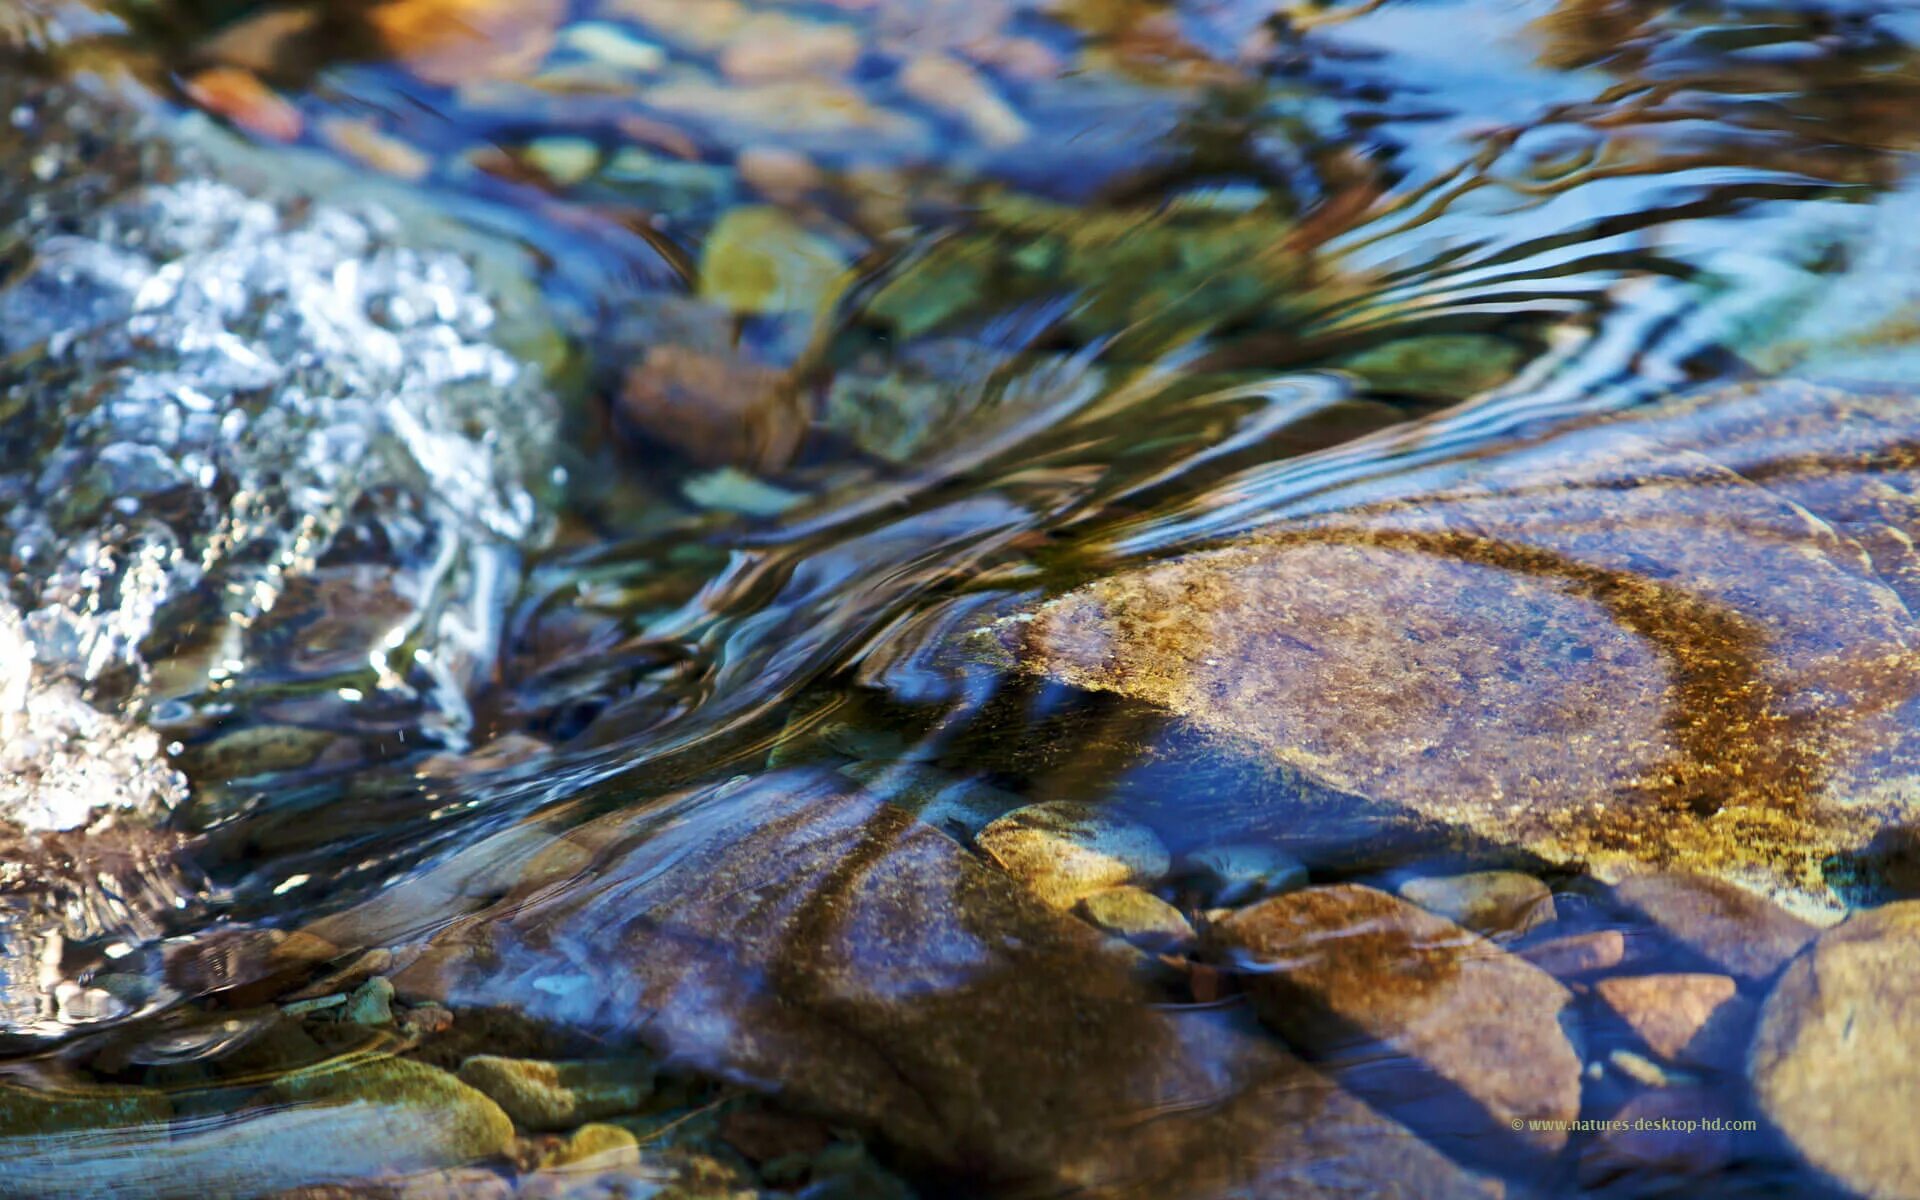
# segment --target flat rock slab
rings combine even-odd
[[[1920,1102],[1920,939],[1920,901],[1906,901],[1859,913],[1822,935],[1785,970],[1765,1004],[1749,1057],[1749,1076],[1761,1111],[1809,1163],[1853,1191],[1880,1200],[1920,1197],[1920,1139],[1914,1136],[1914,1113]]]
[[[567,832],[562,872],[537,869],[504,899],[459,918],[398,979],[403,994],[430,994],[453,1006],[510,1004],[534,1017],[612,1038],[635,1037],[673,1066],[733,1079],[798,1107],[878,1133],[906,1161],[977,1190],[1013,1195],[1198,1196],[1241,1190],[1300,1195],[1484,1195],[1489,1186],[1300,1061],[1240,1013],[1156,1009],[1130,971],[1134,953],[1041,901],[947,837],[829,772],[797,769],[595,820]],[[462,889],[427,875],[385,893],[366,914],[373,923],[394,921],[411,886],[433,903]],[[350,911],[331,924],[341,934],[357,922]]]
[[[1579,1116],[1581,1063],[1559,1021],[1571,994],[1544,972],[1461,927],[1385,892],[1345,883],[1290,893],[1244,909],[1214,928],[1214,949],[1247,972],[1244,981],[1262,1018],[1298,1048],[1333,1065],[1342,1078],[1421,1129],[1478,1158],[1497,1159],[1515,1147],[1545,1155],[1556,1154],[1567,1142],[1564,1130],[1534,1130],[1530,1122],[1570,1122]]]
[[[1824,863],[1913,812],[1920,799],[1904,713],[1919,678],[1901,538],[1920,527],[1907,496],[1901,446],[1920,439],[1920,402],[1784,384],[1692,399],[1667,409],[1588,422],[1375,481],[1228,546],[1114,574],[1061,597],[1014,625],[1030,669],[1085,688],[1128,695],[1336,789],[1603,875],[1649,863],[1683,865],[1815,909],[1838,910]],[[1714,441],[1737,436],[1727,466]]]

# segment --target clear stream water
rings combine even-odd
[[[1286,8],[1238,0],[486,3],[425,0],[315,7],[152,0],[110,8],[14,6],[19,77],[79,79],[72,95],[25,87],[9,137],[0,500],[14,589],[0,626],[11,706],[0,917],[0,1042],[17,1085],[185,1087],[176,1115],[255,1111],[211,1033],[161,1055],[102,1052],[269,1004],[299,986],[263,947],[461,854],[491,881],[466,900],[512,895],[520,834],[629,815],[628,840],[752,845],[769,768],[832,769],[911,809],[959,787],[974,809],[1071,800],[1148,822],[1175,857],[1258,833],[1325,884],[1516,862],[1497,829],[1403,821],[1388,774],[1276,780],[1245,733],[1229,675],[1206,702],[1014,666],[985,629],[1086,583],[1397,498],[1452,495],[1446,463],[1495,462],[1551,431],[1690,392],[1788,375],[1900,390],[1920,380],[1919,10],[1892,0],[1409,0]],[[1466,1152],[1465,1163],[1545,1190],[1812,1187],[1796,1154],[1761,1134],[1726,1151],[1612,1173],[1581,1156]],[[617,959],[671,855],[595,892],[527,942]],[[493,983],[467,994],[627,1046],[634,1021],[554,999],[556,974],[503,955]],[[1553,938],[1633,926],[1572,863],[1521,837],[1518,854],[1560,891]],[[1602,1020],[1587,1034],[1582,1115],[1610,1114],[1648,1089],[1607,1057],[1641,1043]],[[971,1177],[883,1129],[872,1140],[918,1187],[1018,1189],[992,1165]],[[48,1168],[19,1194],[167,1194],[136,1168],[92,1180]],[[679,1032],[692,1078],[749,1082],[769,1069]],[[1153,979],[1156,1004],[1217,1006],[1219,961]],[[1701,1111],[1750,1114],[1738,1071],[1700,1083]],[[1785,887],[1820,922],[1866,893]],[[260,1193],[311,1181],[296,1170],[204,1185]],[[336,959],[404,940],[386,928],[335,938]],[[112,166],[86,139],[175,148]],[[1160,892],[1203,924],[1208,897],[1169,878]],[[111,1158],[110,1141],[49,1149],[39,1163]],[[1319,705],[1340,725],[1339,678],[1318,676]],[[1285,807],[1302,785],[1353,800]],[[1670,946],[1640,966],[1700,966]]]

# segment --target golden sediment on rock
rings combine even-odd
[[[1920,660],[1904,595],[1914,595],[1920,400],[1786,383],[1732,389],[1536,434],[1517,448],[1456,458],[1403,475],[1355,506],[1285,522],[1231,545],[1108,576],[1046,605],[1025,628],[1028,666],[1078,686],[1140,698],[1331,785],[1556,860],[1616,874],[1642,864],[1680,864],[1820,908],[1833,903],[1822,864],[1913,811],[1916,774],[1901,709],[1913,699]]]

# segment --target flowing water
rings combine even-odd
[[[1920,1098],[1904,1005],[1912,954],[1920,602],[1920,11],[1898,0],[973,0],[390,0],[334,5],[148,0],[94,8],[40,1],[8,7],[0,251],[0,538],[13,578],[0,606],[0,1195],[380,1196],[1802,1194],[1920,1195],[1901,1098]],[[536,1114],[489,1078],[485,1054],[588,1062],[605,1103]],[[1873,967],[1813,967],[1839,921]],[[1823,1041],[1822,989],[1851,998],[1845,1035]]]

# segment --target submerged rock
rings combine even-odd
[[[495,905],[460,881],[411,880],[330,924],[366,937],[404,933],[424,909],[455,921],[426,948],[418,978],[452,1006],[503,1004],[599,1037],[639,1037],[669,1065],[727,1079],[876,1135],[907,1163],[979,1184],[1114,1196],[1210,1196],[1229,1186],[1309,1196],[1404,1191],[1430,1195],[1484,1194],[1485,1185],[1225,1011],[1162,1011],[1103,937],[1075,916],[1053,910],[941,833],[825,771],[788,770],[599,818],[560,834],[575,850],[571,869],[520,885]]]
[[[1209,904],[1234,907],[1307,885],[1308,873],[1305,865],[1277,850],[1259,845],[1227,845],[1208,848],[1183,855],[1177,873],[1200,888]]]
[[[976,844],[1045,903],[1063,909],[1100,890],[1136,883],[1151,883],[1165,875],[1169,865],[1169,854],[1152,831],[1101,811],[1098,806],[1074,802],[1055,802],[1022,807],[988,824],[976,837]]]
[[[1504,1142],[1543,1154],[1557,1153],[1567,1140],[1563,1124],[1579,1114],[1581,1063],[1559,1022],[1571,995],[1547,974],[1444,919],[1375,889],[1350,884],[1308,889],[1267,900],[1237,913],[1212,929],[1213,947],[1249,972],[1245,982],[1263,1019],[1303,1050],[1334,1065],[1343,1078],[1433,1136],[1483,1158],[1499,1158]]]
[[[1518,950],[1519,955],[1557,978],[1588,974],[1617,967],[1625,960],[1627,953],[1627,939],[1620,930],[1608,929],[1542,941]]]
[[[1586,1144],[1579,1155],[1578,1177],[1583,1185],[1593,1187],[1630,1180],[1661,1190],[1673,1188],[1678,1181],[1712,1175],[1732,1159],[1734,1137],[1724,1124],[1736,1118],[1720,1093],[1700,1087],[1659,1088],[1636,1095],[1611,1116],[1612,1125]]]
[[[1401,897],[1487,937],[1519,935],[1554,919],[1555,909],[1549,888],[1537,878],[1515,871],[1486,871],[1454,876],[1417,878],[1407,881],[1398,889]]]
[[[652,1093],[653,1071],[650,1062],[629,1059],[553,1062],[478,1055],[461,1064],[459,1079],[494,1099],[523,1128],[533,1130],[566,1129],[607,1116],[633,1111]]]
[[[1149,952],[1180,953],[1190,948],[1195,939],[1194,929],[1178,909],[1144,889],[1136,887],[1116,887],[1099,890],[1086,896],[1080,902],[1081,911],[1097,927]]]
[[[1816,927],[1771,903],[1725,881],[1697,875],[1665,872],[1632,876],[1616,884],[1611,894],[1680,944],[1738,978],[1757,981],[1772,976],[1818,934]]]
[[[1709,394],[1645,413],[1600,419],[1314,496],[1260,534],[1227,547],[1109,576],[1049,603],[1019,627],[1029,668],[1086,688],[1134,696],[1336,791],[1456,826],[1477,837],[1611,875],[1650,862],[1680,865],[1831,913],[1840,902],[1826,865],[1920,805],[1915,749],[1903,714],[1920,675],[1906,593],[1920,504],[1906,482],[1920,409],[1910,398],[1782,383]]]
[[[436,1170],[503,1153],[512,1141],[512,1124],[490,1100],[434,1067],[390,1058],[329,1064],[277,1079],[267,1091],[268,1105],[210,1118],[175,1121],[173,1127],[136,1118],[8,1138],[6,1170],[0,1172],[0,1195],[35,1200],[89,1200],[101,1196],[171,1200],[205,1196],[255,1196],[289,1188]]]
[[[1737,995],[1737,981],[1720,974],[1676,973],[1636,976],[1614,976],[1597,981],[1594,991],[1655,1053],[1668,1062],[1697,1067],[1727,1067],[1738,1061],[1751,1028],[1753,1004]]]
[[[1920,993],[1920,902],[1906,901],[1863,912],[1821,935],[1781,976],[1764,1006],[1750,1054],[1749,1075],[1760,1110],[1808,1162],[1853,1192],[1878,1198],[1920,1197],[1920,1144],[1911,1136],[1911,1112],[1920,1099]]]
[[[100,1086],[41,1089],[16,1086],[0,1083],[0,1137],[15,1138],[141,1125],[164,1127],[173,1109],[165,1094],[153,1089]]]

